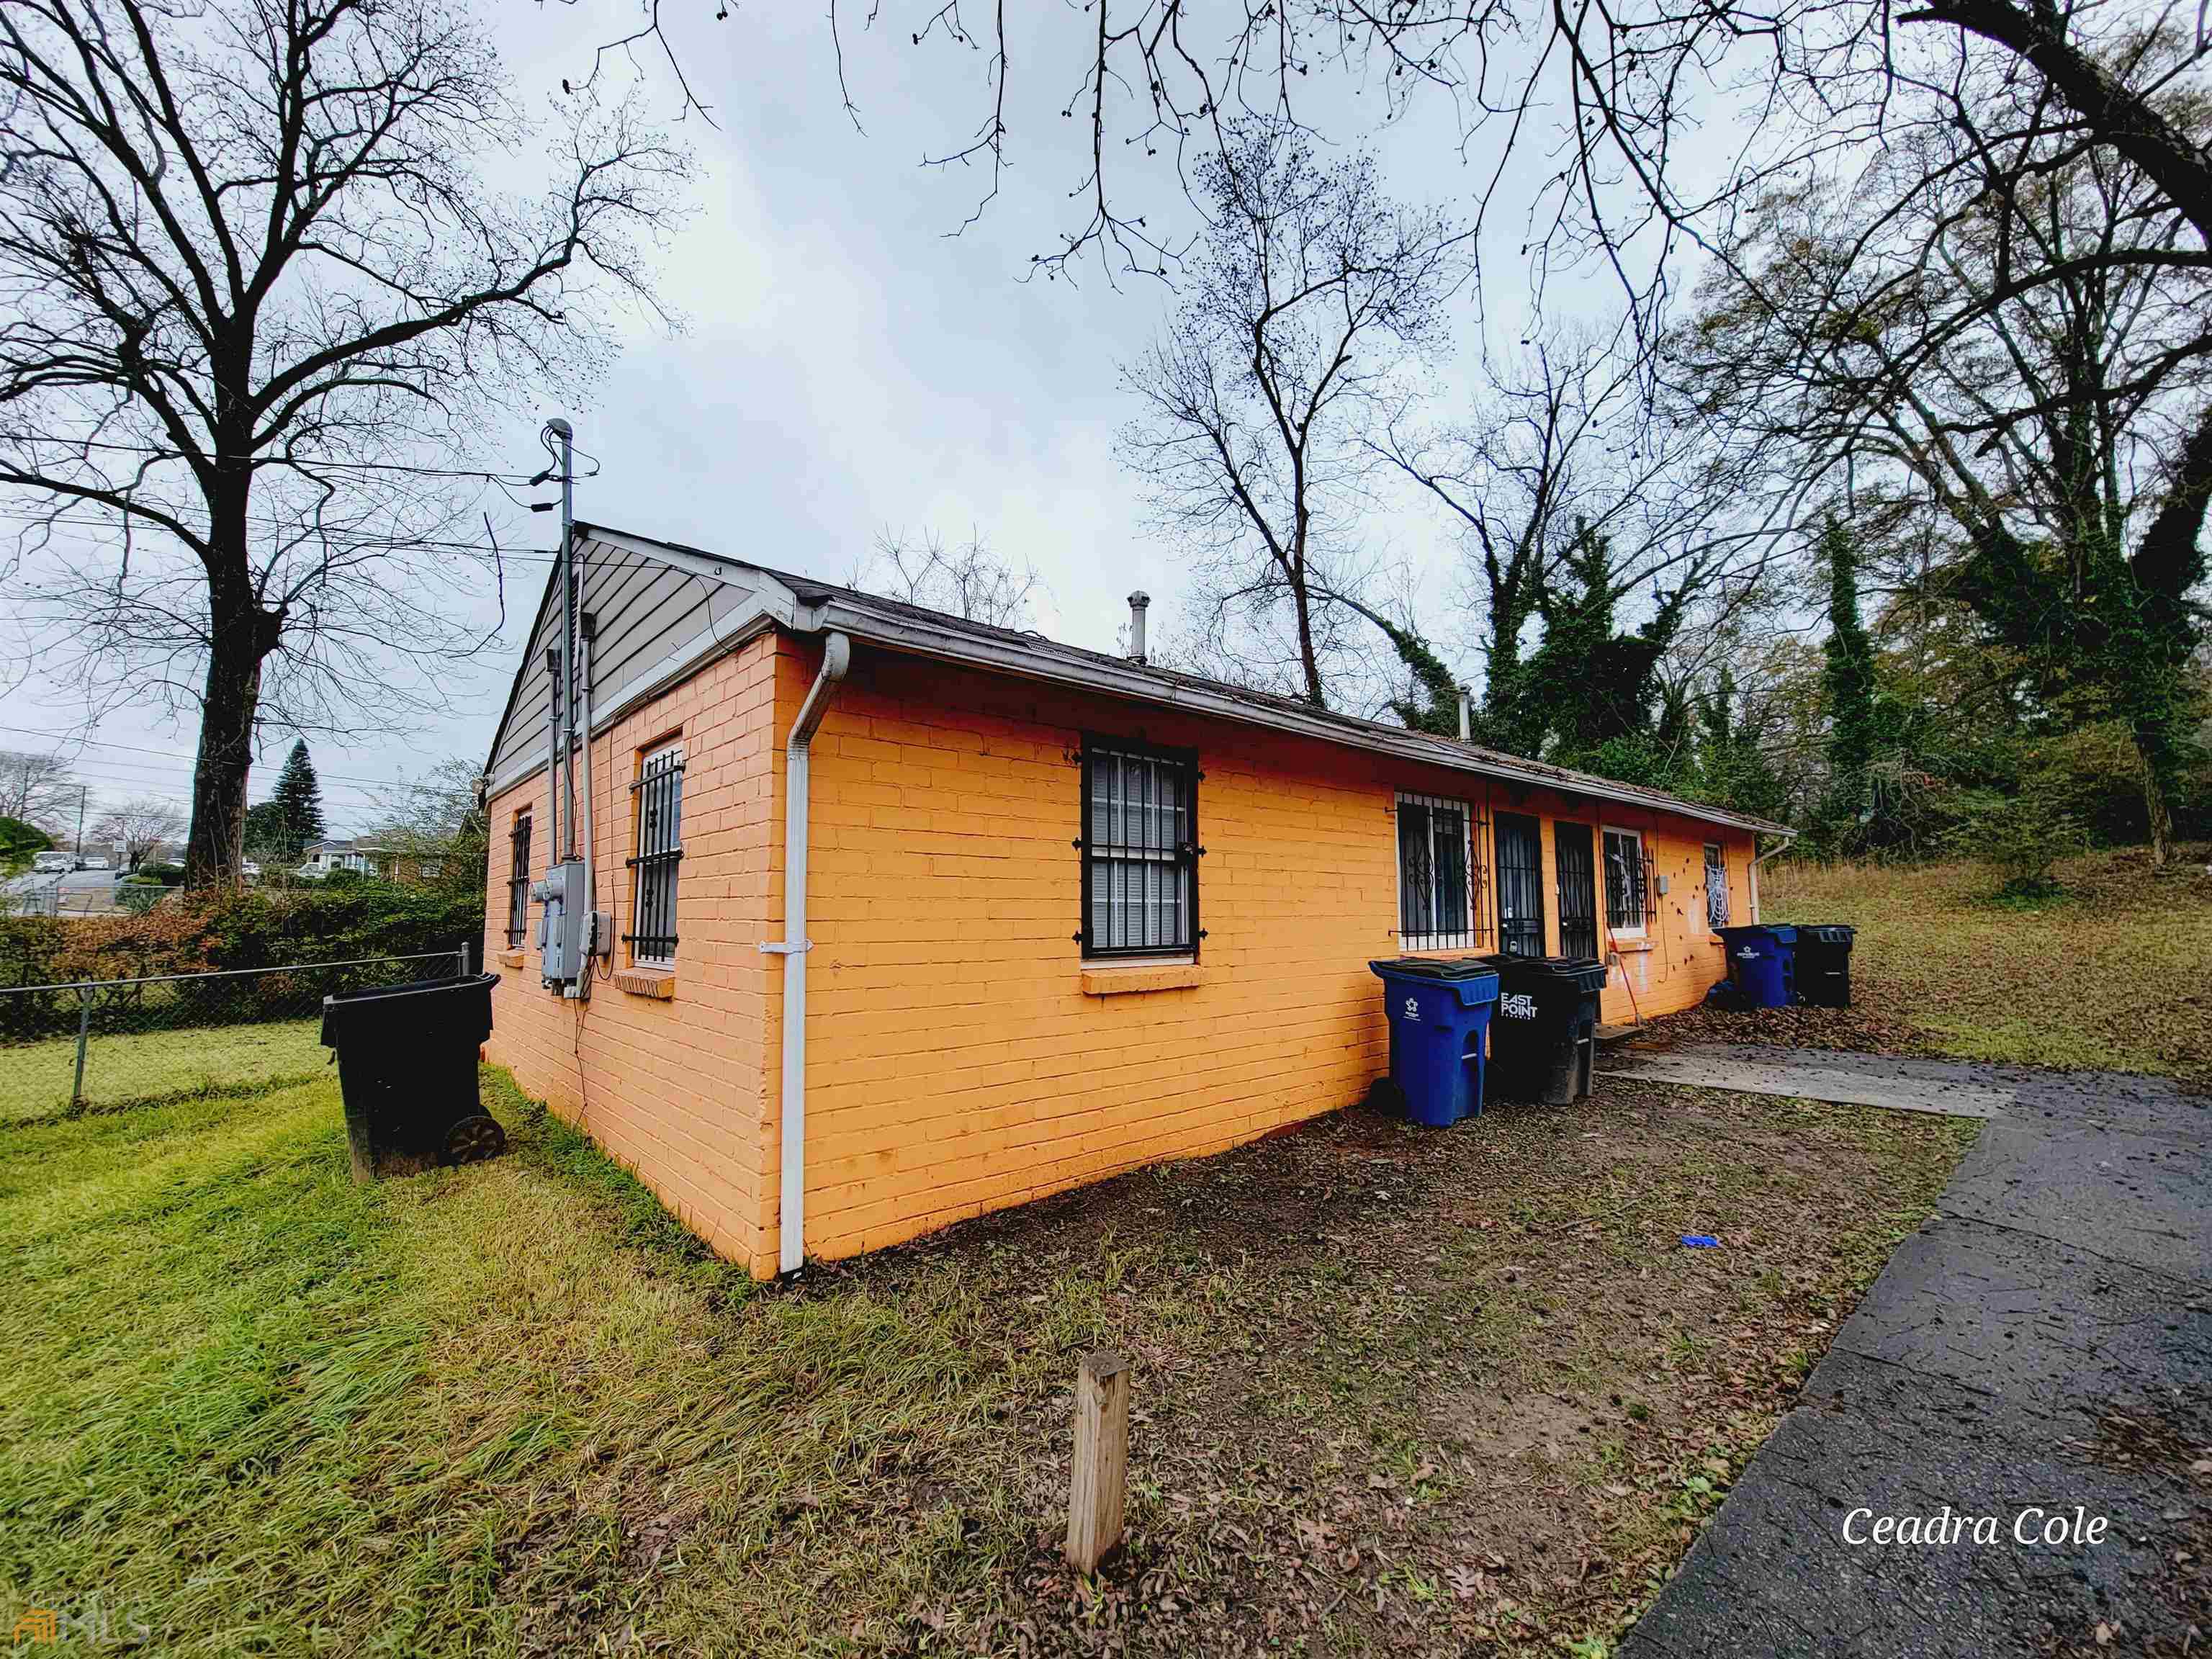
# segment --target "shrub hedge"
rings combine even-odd
[[[141,915],[79,918],[10,918],[0,921],[0,988],[229,969],[258,968],[451,950],[483,936],[484,897],[374,882],[334,890],[182,894]]]

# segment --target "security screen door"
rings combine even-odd
[[[1540,825],[1535,817],[1500,811],[1495,820],[1500,948],[1504,954],[1518,957],[1538,957],[1543,955],[1544,938]]]
[[[1598,954],[1595,910],[1595,878],[1592,830],[1588,824],[1554,821],[1554,836],[1561,954],[1572,957],[1595,959]]]

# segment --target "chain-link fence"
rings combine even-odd
[[[174,1094],[304,1080],[321,1073],[329,1056],[319,1042],[323,998],[337,993],[469,973],[471,951],[465,944],[453,951],[249,969],[0,988],[0,1121],[21,1121],[76,1105],[107,1104]]]
[[[58,918],[143,914],[172,890],[159,884],[103,879],[89,884],[66,884],[60,878],[18,878],[0,889],[0,915]]]

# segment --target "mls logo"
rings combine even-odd
[[[1419,1020],[1419,1003],[1416,998],[1408,995],[1403,1005],[1403,1017],[1409,1020]]]
[[[1519,1019],[1534,1019],[1537,1012],[1534,996],[1528,993],[1504,994],[1498,999],[1498,1012],[1504,1017]]]

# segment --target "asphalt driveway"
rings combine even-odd
[[[1927,1223],[1900,1247],[1811,1376],[1795,1407],[1622,1649],[1624,1659],[1749,1655],[1978,1655],[2212,1650],[2212,1100],[2152,1079],[1832,1054],[1789,1055],[1787,1052],[1710,1051],[1718,1061],[1765,1069],[1764,1091],[1876,1089],[1923,1096],[1922,1110],[1947,1099],[1990,1119]],[[1683,1053],[1620,1058],[1612,1069],[1641,1076],[1650,1058],[1680,1082]]]

